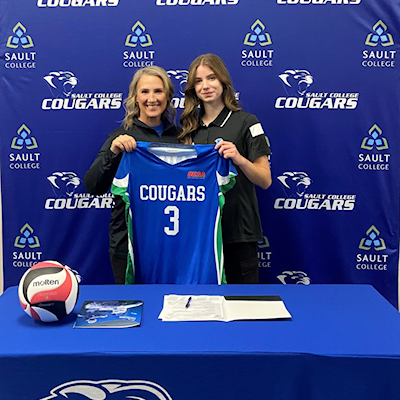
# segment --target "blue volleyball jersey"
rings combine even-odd
[[[123,155],[111,189],[113,194],[121,196],[126,204],[129,244],[127,278],[126,283],[199,284],[218,284],[225,283],[223,263],[221,224],[222,210],[224,202],[224,193],[234,185],[236,172],[232,162],[221,157],[212,145],[177,145],[141,142],[137,142],[137,149]]]

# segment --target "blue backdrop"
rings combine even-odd
[[[396,307],[398,302],[400,80],[399,76],[400,0],[274,0],[262,2],[255,0],[38,0],[2,0],[0,4],[0,33],[1,59],[0,102],[1,122],[0,143],[3,207],[4,286],[17,285],[24,271],[39,260],[56,259],[79,271],[85,284],[113,283],[108,254],[108,224],[112,199],[110,194],[100,197],[87,195],[83,183],[83,177],[108,134],[119,126],[124,116],[122,101],[127,95],[131,77],[138,68],[153,64],[163,66],[169,73],[176,89],[174,103],[180,114],[184,101],[183,92],[188,66],[197,55],[209,52],[217,53],[228,65],[242,108],[258,116],[271,143],[273,184],[267,191],[258,191],[265,238],[259,245],[261,282],[290,284],[337,283],[370,283]]]

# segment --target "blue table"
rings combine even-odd
[[[111,286],[81,286],[79,300],[73,314],[62,321],[50,324],[39,323],[27,316],[19,305],[16,287],[8,288],[0,298],[0,400],[75,399],[99,399],[228,400],[266,399],[271,400],[297,399],[316,400],[388,400],[400,398],[400,314],[375,289],[366,285],[250,285],[201,286],[143,285]],[[163,322],[157,319],[162,307],[163,294],[280,295],[293,318],[289,321],[182,322]],[[138,328],[114,329],[72,329],[77,313],[84,300],[99,300],[103,299],[140,299],[144,301],[142,325]]]

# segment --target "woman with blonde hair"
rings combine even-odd
[[[139,70],[135,73],[129,87],[129,96],[124,102],[126,113],[122,126],[110,134],[101,148],[95,160],[85,175],[84,181],[88,193],[95,195],[101,195],[108,192],[124,152],[130,152],[136,149],[136,141],[178,143],[177,135],[179,134],[179,129],[174,123],[176,112],[171,102],[174,94],[174,87],[167,73],[163,68],[156,66],[150,66]],[[125,202],[117,195],[114,200],[115,205],[111,212],[109,235],[110,244],[109,249],[110,257],[115,283],[125,283],[125,277],[128,247],[128,239],[125,218]]]
[[[237,169],[236,185],[227,193],[222,220],[222,232],[224,247],[224,261],[227,283],[258,283],[258,269],[257,242],[263,239],[255,188],[255,184],[266,190],[271,184],[271,174],[268,157],[271,153],[262,127],[256,116],[245,112],[239,107],[229,73],[222,59],[214,54],[205,54],[197,57],[190,65],[185,94],[185,107],[181,117],[182,132],[178,137],[186,143],[205,144],[217,143],[215,147],[224,158],[231,158]]]

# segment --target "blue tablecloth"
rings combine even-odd
[[[142,398],[146,400],[233,400],[256,399],[281,400],[288,399],[343,400],[400,399],[400,314],[375,289],[366,285],[210,285],[176,286],[171,285],[83,286],[74,312],[60,322],[47,324],[36,321],[26,315],[19,304],[17,287],[8,288],[0,298],[0,400],[63,399],[113,399]],[[293,318],[285,321],[185,322],[163,322],[157,318],[162,308],[164,294],[276,295],[280,295]],[[83,300],[114,300],[135,299],[144,301],[142,324],[137,328],[115,329],[73,329],[73,325]]]

